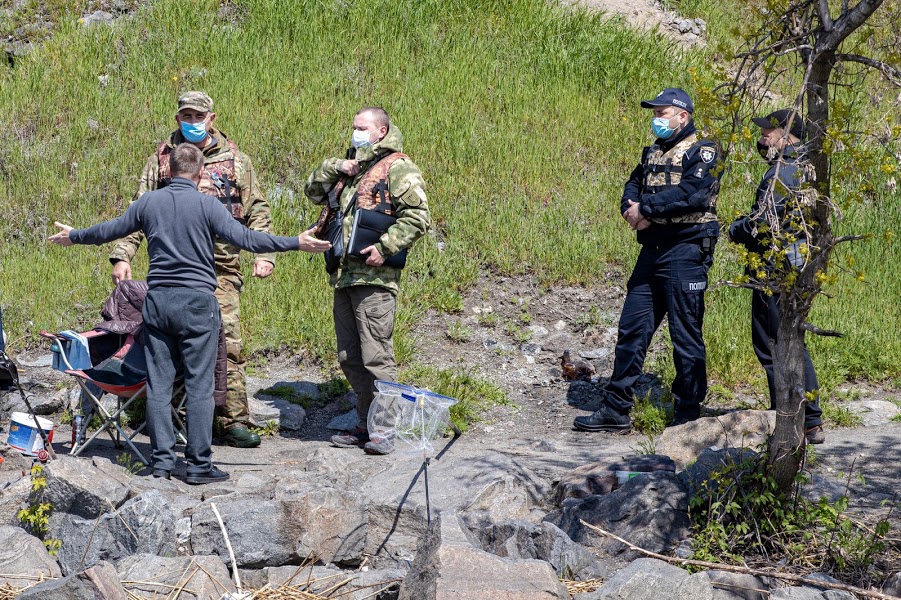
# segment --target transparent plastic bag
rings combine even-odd
[[[398,383],[383,381],[376,381],[377,393],[370,408],[367,420],[367,427],[371,438],[379,438],[403,442],[412,450],[427,454],[435,452],[431,442],[443,435],[450,422],[449,408],[458,400],[429,391]]]

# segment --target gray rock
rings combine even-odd
[[[456,514],[444,511],[436,519],[432,528],[419,549],[409,573],[401,585],[398,600],[420,600],[428,598],[452,598],[456,600],[483,600],[487,598],[507,598],[519,600],[566,600],[568,596],[565,586],[561,583],[548,563],[535,560],[515,560],[502,558],[475,548],[467,537]]]
[[[775,422],[775,411],[742,410],[728,413],[719,416],[702,418],[678,426],[668,427],[658,439],[656,447],[659,453],[670,456],[676,463],[678,468],[683,468],[697,458],[703,449],[713,446],[720,448],[754,447],[764,443],[773,429]]]
[[[296,546],[301,533],[301,526],[293,521],[289,510],[282,502],[249,496],[219,497],[215,502],[226,527],[238,566],[252,568],[283,565],[297,561]],[[191,523],[190,543],[193,553],[220,556],[226,563],[230,561],[221,529],[214,513],[207,503],[195,509]]]
[[[617,479],[615,473],[609,469],[609,463],[602,461],[583,465],[564,474],[560,479],[555,488],[555,504],[559,506],[568,498],[585,498],[589,496],[607,494],[617,487]]]
[[[769,596],[770,600],[823,600],[823,596],[820,590],[810,587],[788,587],[771,590]]]
[[[280,410],[270,402],[262,400],[256,398],[248,397],[248,405],[251,421],[261,426],[270,421],[274,421],[278,422],[280,418]]]
[[[360,424],[359,417],[355,408],[330,420],[326,427],[327,429],[341,431],[351,431]]]
[[[609,599],[622,600],[658,600],[662,598],[678,598],[682,600],[711,600],[713,589],[705,573],[691,575],[685,570],[656,559],[642,558],[634,561],[607,580],[601,588],[587,596],[593,600]]]
[[[169,597],[174,587],[187,582],[179,596],[179,600],[220,600],[224,592],[236,592],[228,570],[217,556],[164,557],[147,554],[141,554],[125,558],[117,564],[121,581],[126,582],[130,591],[136,595],[143,597]],[[134,582],[153,582],[161,585]]]
[[[813,474],[809,482],[801,487],[801,492],[804,497],[812,501],[816,501],[824,497],[831,503],[843,496],[848,495],[846,483],[839,480],[829,479],[818,474]]]
[[[57,513],[68,513],[88,519],[92,519],[107,512],[111,506],[117,508],[124,502],[128,494],[129,477],[123,469],[120,474],[102,470],[86,460],[66,455],[58,455],[58,459],[48,463],[44,471],[46,478],[46,486],[42,493],[43,501],[50,502]]]
[[[703,19],[699,18],[694,18],[694,22],[702,31],[706,30],[706,23]]]
[[[896,572],[883,583],[882,592],[888,595],[901,597],[901,572]]]
[[[26,476],[19,479],[7,487],[0,491],[0,525],[18,526],[20,523],[17,516],[19,510],[25,507],[31,494],[31,478]]]
[[[582,351],[578,354],[584,359],[600,359],[604,358],[610,354],[612,349],[603,347],[589,350]]]
[[[167,497],[158,491],[151,490],[131,499],[115,512],[106,513],[98,519],[85,519],[72,514],[52,515],[50,531],[52,536],[64,541],[57,558],[65,574],[75,573],[84,567],[93,565],[103,561],[117,561],[125,557],[141,553],[173,556],[176,552],[176,516],[172,513]]]
[[[3,525],[0,529],[0,574],[0,585],[7,584],[19,588],[33,584],[35,580],[28,578],[41,576],[54,577],[60,577],[62,573],[57,563],[49,554],[43,543],[37,538],[30,535],[18,527]],[[22,579],[17,579],[14,575],[26,576]]]
[[[652,552],[668,552],[689,534],[690,522],[687,512],[688,504],[687,486],[677,474],[661,471],[628,480],[621,488],[604,496],[590,496],[584,499],[565,503],[561,510],[548,515],[545,520],[552,522],[578,543],[599,548],[612,555],[619,555],[628,548],[621,543],[609,540],[581,525],[580,520],[600,527]]]
[[[508,344],[504,343],[494,339],[489,338],[483,341],[483,347],[487,350],[503,352],[508,352],[513,348]]]
[[[768,587],[759,579],[751,575],[735,573],[724,571],[713,570],[706,572],[713,587],[713,600],[767,600],[768,594]]]
[[[322,594],[343,580],[350,580],[339,590],[340,598],[350,600],[383,600],[396,599],[401,579],[407,574],[402,569],[372,569],[365,571],[344,571],[330,566],[316,566],[310,567],[284,566],[267,568],[260,571],[262,578],[253,575],[248,579],[242,571],[241,577],[245,587],[250,586],[261,588],[267,584],[274,589],[287,585],[295,586],[301,591],[313,594]]]
[[[66,390],[51,390],[41,385],[35,386],[28,386],[23,382],[23,388],[28,397],[28,401],[36,414],[44,416],[51,415],[60,410],[65,403]],[[0,413],[5,418],[9,418],[12,412],[28,412],[28,409],[18,391],[12,391],[0,395]]]
[[[710,482],[712,474],[725,469],[732,465],[740,464],[744,461],[756,459],[757,455],[755,451],[745,448],[731,448],[725,449],[705,448],[694,462],[687,467],[679,475],[688,487],[691,496],[703,493],[703,486],[705,482]]]
[[[114,19],[113,15],[104,11],[98,10],[82,18],[83,25],[86,27],[94,25],[110,25]]]
[[[882,400],[860,400],[850,402],[846,405],[848,410],[862,419],[862,425],[868,427],[873,427],[883,425],[890,423],[895,416],[901,413],[901,409],[895,404],[891,402]]]
[[[678,20],[677,27],[680,33],[687,33],[691,31],[693,25],[692,22],[686,19]]]
[[[52,366],[53,358],[52,352],[47,354],[44,354],[37,357],[33,360],[27,360],[21,357],[17,357],[16,360],[22,366],[34,368],[48,368]]]
[[[111,564],[104,562],[92,567],[79,574],[74,574],[62,579],[43,582],[21,594],[18,598],[40,600],[127,600],[128,596],[118,577],[116,570]]]
[[[525,343],[520,346],[520,350],[524,355],[529,356],[536,356],[542,351],[542,347],[539,343]]]
[[[607,573],[590,553],[582,546],[574,542],[562,531],[551,523],[544,522],[537,525],[526,521],[508,521],[475,530],[482,543],[482,549],[501,557],[521,559],[537,559],[549,562],[559,577],[572,580],[584,580],[607,575]]]
[[[699,36],[695,33],[691,32],[683,35],[682,38],[683,42],[690,44],[696,43],[699,39]]]
[[[531,332],[533,337],[539,337],[548,335],[549,332],[547,328],[539,325],[531,325],[527,327],[526,326],[526,330]]]
[[[356,565],[362,560],[364,547],[367,540],[367,529],[366,498],[362,493],[344,488],[317,486],[313,484],[305,492],[291,497],[281,496],[289,517],[296,532],[296,555],[302,559],[316,559],[340,565]]]

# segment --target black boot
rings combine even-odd
[[[615,411],[606,405],[602,405],[600,409],[588,416],[581,416],[576,418],[573,425],[576,430],[594,432],[601,431],[626,433],[631,430],[631,420],[629,416],[620,414]]]

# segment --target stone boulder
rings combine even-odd
[[[65,573],[69,574],[102,561],[117,561],[127,556],[142,553],[173,556],[176,552],[176,522],[178,518],[173,512],[166,496],[155,490],[150,490],[131,499],[115,512],[111,511],[95,519],[86,519],[70,514],[54,515],[51,519],[50,535],[64,541],[57,558]]]
[[[569,594],[548,563],[536,560],[517,560],[502,558],[476,548],[465,533],[458,515],[452,512],[443,512],[438,515],[418,552],[409,573],[401,585],[398,600],[483,600],[489,598],[493,600],[567,600]]]
[[[140,554],[125,558],[118,563],[118,572],[123,585],[132,594],[140,598],[152,599],[170,597],[174,588],[184,586],[179,595],[179,600],[220,600],[225,592],[236,592],[229,573],[220,557],[199,555],[188,557],[164,557],[147,554]]]
[[[616,473],[617,471],[640,472],[666,471],[675,472],[676,468],[675,462],[668,456],[656,455],[633,456],[618,462],[602,461],[583,465],[564,474],[556,485],[554,499],[558,506],[567,498],[582,498],[593,495],[600,495],[609,493],[620,486]]]
[[[712,570],[706,572],[713,587],[713,600],[768,600],[768,587],[758,578],[748,574],[733,573],[726,571]]]
[[[473,530],[480,540],[482,549],[498,556],[519,559],[538,559],[550,563],[559,577],[572,580],[584,580],[604,576],[608,573],[583,546],[574,542],[562,531],[552,523],[544,522],[537,525],[526,521],[508,521]]]
[[[607,495],[593,496],[579,500],[575,499],[566,501],[561,510],[547,515],[546,520],[556,525],[573,540],[581,544],[596,547],[614,556],[628,550],[626,546],[596,533],[581,525],[580,520],[595,525],[650,551],[661,553],[670,551],[689,535],[690,521],[688,514],[688,491],[685,483],[677,474],[661,471],[637,476],[627,481],[622,487]]]
[[[889,424],[901,411],[900,407],[892,402],[888,401],[871,399],[872,400],[860,400],[849,402],[846,407],[851,413],[860,417],[862,421],[862,425],[866,427],[872,427]]]
[[[882,592],[888,595],[901,597],[901,571],[898,571],[891,576],[883,583]]]
[[[677,426],[667,428],[657,441],[657,451],[672,458],[680,469],[693,462],[703,449],[710,447],[725,448],[737,448],[742,447],[751,448],[764,444],[775,426],[775,411],[741,410],[714,417],[705,417]]]
[[[624,569],[620,570],[595,591],[575,596],[579,600],[658,600],[662,598],[677,598],[681,600],[713,600],[713,588],[706,573],[702,572],[693,575],[682,569],[660,560],[648,558],[641,558],[632,562]]]
[[[46,486],[41,492],[41,499],[52,504],[55,513],[67,513],[87,519],[93,519],[113,508],[117,508],[127,499],[130,477],[124,469],[119,469],[118,475],[109,469],[101,470],[91,462],[82,458],[65,455],[58,455],[58,459],[48,463],[45,468]]]
[[[349,600],[383,600],[396,599],[401,581],[406,573],[400,569],[371,569],[364,571],[345,571],[331,567],[316,566],[310,567],[284,566],[264,569],[266,575],[263,579],[252,584],[248,581],[246,585],[260,588],[267,585],[274,589],[286,585],[296,586],[301,591],[313,594],[327,595],[328,591],[343,583],[337,592],[332,592],[334,596]],[[242,583],[245,578],[242,573]]]
[[[61,579],[46,581],[35,586],[22,593],[18,598],[32,600],[128,600],[128,595],[121,583],[114,567],[110,563],[102,562],[78,574],[73,574]]]
[[[9,484],[0,491],[0,525],[18,526],[20,522],[17,516],[20,509],[26,507],[31,494],[31,489],[32,485],[30,477],[25,476],[20,478],[16,481]]]
[[[60,577],[62,573],[56,561],[50,556],[41,540],[30,535],[20,528],[6,525],[2,525],[0,531],[0,585],[7,584],[17,588],[21,588],[34,583],[33,577]],[[19,579],[15,576],[24,576]]]
[[[755,451],[745,448],[730,448],[724,449],[704,448],[695,461],[683,470],[679,475],[688,487],[691,497],[704,492],[705,482],[708,489],[712,490],[714,485],[711,479],[713,474],[734,465],[738,465],[745,461],[756,459],[758,455]]]

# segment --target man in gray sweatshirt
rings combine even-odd
[[[199,193],[197,186],[202,175],[203,154],[191,144],[181,144],[173,150],[170,160],[172,179],[167,187],[145,193],[118,218],[79,231],[58,222],[59,231],[48,240],[64,246],[75,244],[100,244],[116,240],[141,229],[148,240],[149,268],[147,279],[149,291],[143,308],[145,351],[148,372],[147,420],[152,449],[153,476],[168,479],[176,464],[175,443],[170,406],[173,384],[178,366],[183,367],[186,395],[187,442],[185,450],[187,484],[199,484],[226,480],[230,476],[212,465],[212,439],[214,371],[220,323],[219,305],[213,293],[217,283],[214,267],[213,248],[215,236],[243,249],[257,253],[297,250],[319,253],[328,249],[331,244],[311,237],[281,237],[248,229],[235,220],[218,199]]]

